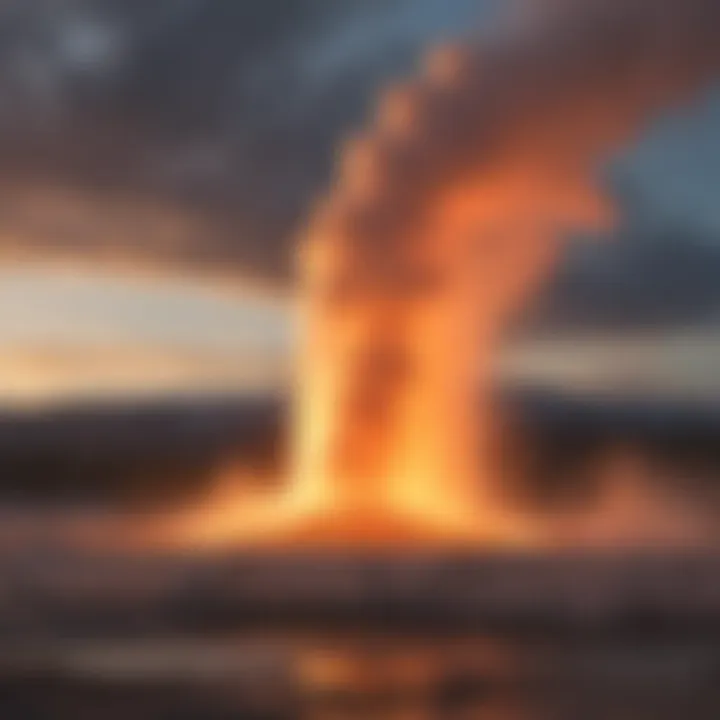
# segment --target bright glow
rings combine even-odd
[[[292,339],[287,298],[238,279],[233,285],[218,283],[215,279],[145,276],[134,273],[102,273],[58,267],[10,266],[0,272],[0,370],[0,403],[5,404],[40,404],[65,400],[115,398],[135,396],[277,391],[287,384]]]

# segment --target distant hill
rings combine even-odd
[[[219,465],[240,456],[246,468],[262,470],[279,464],[284,454],[283,402],[273,399],[223,398],[225,399],[145,401],[110,404],[67,405],[44,411],[0,411],[0,497],[9,500],[45,499],[54,502],[78,500],[151,503],[202,491],[213,479]]]
[[[282,482],[287,458],[286,402],[279,399],[224,398],[200,401],[174,400],[107,405],[68,406],[45,412],[0,412],[0,502],[84,502],[149,505],[199,496],[216,480],[218,471],[230,465],[244,469],[260,483]],[[720,483],[720,407],[653,403],[621,403],[524,388],[509,392],[498,402],[499,433],[503,452],[512,464],[521,456],[525,461],[523,483],[543,487],[596,455],[621,444],[639,448],[664,461],[698,469],[705,478]]]

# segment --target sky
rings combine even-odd
[[[289,277],[294,239],[312,203],[328,185],[340,142],[367,121],[380,89],[408,75],[427,47],[473,31],[492,35],[498,6],[507,7],[511,0],[248,0],[238,3],[212,0],[6,0],[0,7],[0,173],[0,250],[6,257],[59,254],[132,257],[147,262],[228,265],[266,275]],[[720,226],[720,210],[711,189],[720,179],[720,141],[714,132],[720,115],[720,100],[716,100],[691,117],[670,118],[653,133],[654,141],[644,144],[638,162],[622,166],[621,175],[640,187],[653,211],[716,231]]]
[[[0,407],[31,408],[47,403],[151,397],[166,395],[187,396],[230,392],[239,395],[274,392],[288,386],[293,343],[290,306],[287,300],[257,286],[218,288],[217,284],[189,284],[183,279],[153,275],[140,276],[35,266],[0,270],[0,394]]]
[[[328,186],[339,143],[371,114],[377,91],[407,74],[427,47],[472,30],[492,35],[498,0],[157,0],[8,0],[0,5],[0,307],[0,404],[86,395],[253,388],[286,375],[292,335],[288,291],[292,286],[292,248],[311,204]],[[571,254],[547,299],[542,323],[608,330],[629,319],[638,326],[682,327],[715,323],[720,305],[720,202],[720,90],[707,92],[694,106],[657,121],[627,153],[615,158],[607,177],[633,227],[615,243]],[[217,275],[230,280],[231,292],[206,279]]]

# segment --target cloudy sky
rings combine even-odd
[[[311,203],[328,184],[338,143],[370,114],[377,89],[408,73],[426,46],[477,28],[490,34],[500,0],[125,0],[7,0],[0,5],[0,357],[0,399],[87,391],[243,384],[255,371],[246,359],[281,354],[289,323],[278,301],[243,278],[261,278],[282,288],[289,285],[293,239]],[[600,320],[618,316],[616,278],[624,278],[623,304],[637,309],[637,318],[686,323],[715,317],[720,298],[712,270],[720,271],[720,93],[709,92],[693,107],[662,119],[613,164],[612,181],[633,220],[651,240],[632,250],[598,249],[583,269],[582,286],[598,288],[571,305]],[[235,295],[217,291],[199,279],[215,272],[237,279]],[[660,263],[679,236],[693,237],[681,262]],[[127,268],[152,268],[152,282],[139,282]],[[564,291],[551,307],[569,305]],[[576,276],[566,281],[570,294],[579,283]],[[657,278],[648,283],[648,267],[657,268]]]
[[[255,0],[232,3],[218,0],[8,0],[0,5],[0,232],[5,253],[78,252],[216,263],[231,262],[256,272],[281,274],[288,269],[292,239],[311,201],[327,185],[338,143],[370,114],[377,89],[408,73],[426,47],[477,27],[491,34],[496,7],[510,0]],[[656,213],[720,230],[720,207],[712,193],[720,177],[719,102],[707,103],[691,116],[684,112],[659,124],[640,153],[641,160],[622,168],[643,191]]]

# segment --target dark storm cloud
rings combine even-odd
[[[663,230],[649,233],[637,228],[624,232],[612,245],[600,244],[576,248],[558,268],[557,277],[532,310],[528,324],[544,330],[553,329],[560,331],[615,330],[635,332],[639,329],[660,329],[669,325],[679,326],[717,323],[720,319],[720,294],[717,287],[720,274],[720,247],[712,239],[680,227],[669,227]]]

